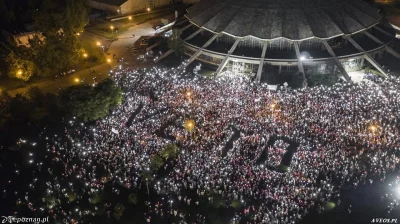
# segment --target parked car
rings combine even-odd
[[[67,74],[72,74],[76,72],[76,70],[74,69],[72,69],[68,71]]]

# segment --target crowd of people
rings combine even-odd
[[[140,222],[157,223],[153,221],[171,216],[184,221],[191,215],[198,223],[207,223],[207,213],[188,214],[178,209],[180,205],[197,207],[204,203],[213,204],[216,198],[223,198],[223,205],[228,207],[235,201],[241,204],[231,221],[250,220],[255,223],[297,223],[312,210],[322,212],[328,202],[338,202],[340,188],[344,186],[354,187],[375,181],[384,181],[388,173],[395,171],[400,161],[400,78],[390,78],[374,83],[338,83],[331,87],[319,87],[294,90],[269,91],[266,86],[251,83],[245,79],[232,76],[208,79],[172,70],[155,68],[138,70],[126,68],[111,75],[122,89],[124,99],[121,105],[108,116],[92,124],[85,124],[73,119],[66,121],[65,133],[56,135],[43,131],[39,137],[46,140],[47,162],[37,162],[29,192],[20,192],[6,188],[7,194],[15,194],[17,204],[25,205],[32,211],[42,210],[53,219],[66,223],[71,223],[88,216],[98,215],[99,207],[95,204],[86,208],[65,207],[73,194],[78,202],[91,201],[104,190],[105,185],[122,186],[133,191],[147,186],[164,196],[151,205]],[[178,146],[178,154],[173,163],[165,163],[164,173],[151,170],[151,161],[166,145],[172,143]],[[298,143],[287,170],[280,170],[282,159],[287,151],[288,143],[281,139],[266,148],[267,142],[273,136],[282,136]],[[31,196],[46,189],[42,200],[30,201]],[[105,210],[109,217],[114,211],[109,204],[104,204]],[[194,122],[190,130],[184,125],[189,120]],[[145,173],[151,173],[152,179],[143,178]],[[114,193],[118,196],[119,190],[115,186]],[[48,198],[55,198],[50,204]],[[265,158],[259,159],[266,152]],[[49,175],[43,177],[43,172]],[[227,147],[230,142],[233,146]]]

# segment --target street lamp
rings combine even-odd
[[[17,74],[20,75],[24,74],[23,73],[23,71],[22,70],[18,70]]]
[[[148,7],[147,10],[149,13],[151,11],[150,7]]]
[[[146,178],[146,183],[147,189],[148,199],[149,197],[149,191],[148,178]]]
[[[111,63],[111,59],[109,57],[107,60],[108,63]]]
[[[101,43],[99,41],[95,44],[98,44],[96,45],[100,47],[101,45]]]
[[[132,16],[130,16],[128,17],[130,21],[132,20]]]
[[[79,78],[75,78],[74,81],[77,83],[79,83],[80,79]]]
[[[195,122],[192,120],[186,120],[184,125],[186,130],[192,133],[193,130],[195,126]]]
[[[87,53],[84,53],[83,56],[85,59],[85,63],[87,63],[87,59],[88,55]]]
[[[112,38],[114,38],[114,34],[113,29],[114,31],[114,26],[112,25],[111,24],[110,28],[112,32]]]
[[[370,128],[373,133],[374,134],[376,133],[374,132],[378,129],[377,128],[375,125],[371,125]]]

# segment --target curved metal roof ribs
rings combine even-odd
[[[186,17],[194,24],[206,30],[216,33],[225,33],[228,35],[240,38],[251,36],[261,40],[270,40],[280,38],[297,41],[313,38],[327,39],[345,34],[348,35],[362,31],[378,23],[381,17],[377,9],[359,0],[282,0],[278,1],[274,0],[229,0],[225,1],[213,0],[204,0],[190,8]]]

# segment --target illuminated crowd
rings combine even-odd
[[[77,195],[77,201],[91,200],[103,190],[107,182],[134,190],[148,186],[153,190],[165,194],[156,204],[150,205],[140,221],[150,223],[168,216],[178,217],[183,222],[189,214],[179,210],[180,205],[196,207],[201,203],[213,204],[216,198],[223,198],[223,206],[229,206],[234,201],[239,201],[242,206],[231,221],[251,220],[255,223],[297,223],[312,210],[322,212],[328,202],[339,202],[339,189],[343,186],[356,187],[361,184],[369,184],[375,181],[384,181],[388,173],[394,171],[400,162],[400,79],[392,78],[375,83],[337,84],[331,87],[320,87],[289,90],[269,91],[265,85],[251,84],[248,80],[231,76],[209,79],[180,72],[155,68],[148,70],[136,70],[131,67],[111,74],[123,91],[124,100],[121,105],[107,117],[92,124],[81,123],[75,119],[66,122],[65,132],[60,136],[42,132],[41,137],[46,139],[46,148],[51,164],[43,165],[37,162],[37,175],[30,184],[30,192],[16,192],[20,203],[32,210],[42,209],[54,219],[67,223],[85,216],[96,216],[100,205],[94,205],[89,208],[64,209],[63,203],[67,202],[71,192]],[[173,167],[164,176],[154,171],[152,180],[144,180],[143,173],[151,172],[150,159],[170,143],[176,144],[179,149]],[[265,160],[258,162],[270,136],[284,136],[300,143],[286,173],[279,169],[282,158],[286,151],[287,143],[280,140],[270,147]],[[43,201],[30,201],[30,195],[43,191],[59,201],[54,207]],[[195,215],[199,223],[206,223],[207,215],[199,211]],[[236,132],[238,138],[232,142],[233,148],[226,149],[227,143]],[[48,172],[49,176],[45,181],[40,179],[40,172]],[[104,204],[106,214],[112,213],[110,205]],[[184,125],[192,121],[190,129]],[[119,189],[115,188],[114,194],[119,194]]]

